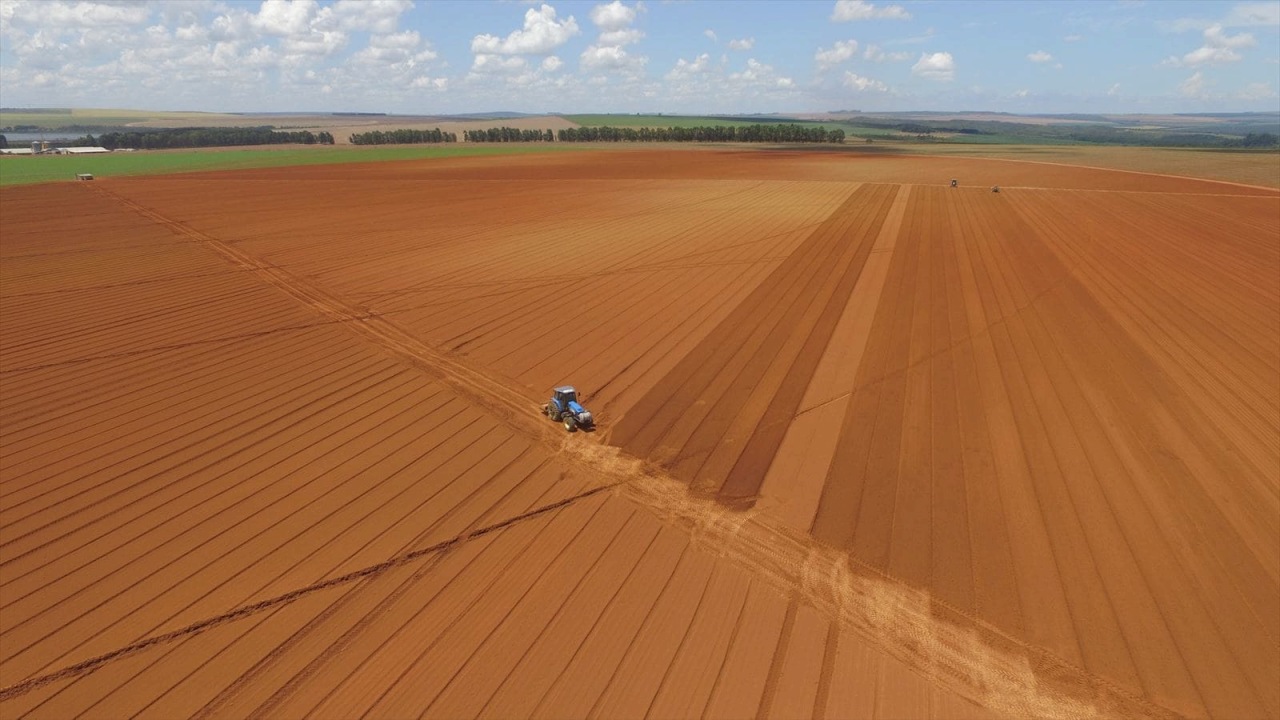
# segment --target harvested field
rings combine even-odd
[[[230,172],[3,189],[0,199],[0,715],[540,716],[1129,717],[1280,717],[1280,319],[1280,193],[1268,189],[1161,176],[967,158],[920,158],[767,151],[633,150]],[[569,436],[537,413],[550,386],[576,383],[601,430]]]

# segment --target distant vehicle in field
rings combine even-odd
[[[998,185],[992,187],[992,192],[995,193],[999,193],[1000,189]]]
[[[544,413],[554,421],[563,423],[567,432],[574,432],[577,428],[590,429],[594,427],[594,421],[591,413],[578,402],[574,386],[561,386],[553,389],[552,395],[548,403],[543,406]]]
[[[950,182],[950,187],[958,187],[958,180],[953,178]]]

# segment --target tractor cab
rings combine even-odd
[[[568,408],[570,403],[577,403],[576,389],[572,386],[562,386],[554,388],[553,393],[553,397],[560,409]]]

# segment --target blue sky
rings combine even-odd
[[[1073,2],[797,0],[689,0],[520,2],[511,0],[0,0],[0,105],[11,107],[121,107],[159,110],[254,111],[352,111],[431,114],[487,111],[725,113],[909,110],[983,110],[1036,113],[1280,111],[1280,2],[1077,0]]]

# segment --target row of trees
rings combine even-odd
[[[457,134],[449,132],[442,132],[438,127],[431,130],[400,129],[389,131],[372,131],[364,133],[352,134],[349,139],[352,145],[416,144],[439,143],[450,143],[457,142]]]
[[[1275,147],[1280,144],[1280,137],[1274,134],[1265,132],[1261,133],[1249,133],[1239,141],[1239,146],[1247,148],[1268,148]]]
[[[666,128],[632,127],[618,128],[609,126],[568,128],[557,131],[557,140],[564,142],[755,142],[778,143],[844,143],[845,132],[839,129],[829,130],[821,126],[793,124],[753,124],[741,126],[671,127]]]
[[[484,130],[464,130],[464,137],[467,142],[551,142],[555,139],[552,130],[522,130],[505,126],[498,128],[491,128]]]
[[[842,143],[845,139],[845,131],[838,129],[831,130],[815,125],[783,124],[770,125],[756,124],[742,127],[727,126],[650,128],[586,127],[562,129],[558,131],[501,127],[463,131],[464,141],[474,143],[549,142],[754,142],[791,143]],[[405,144],[457,142],[457,134],[434,130],[415,130],[403,129],[352,134],[349,141],[356,145]]]
[[[335,140],[331,133],[304,131],[282,132],[273,130],[268,127],[252,128],[183,128],[105,133],[96,138],[91,134],[70,142],[68,146],[92,147],[99,146],[109,149],[127,148],[142,149],[159,149],[284,144],[334,144]]]

